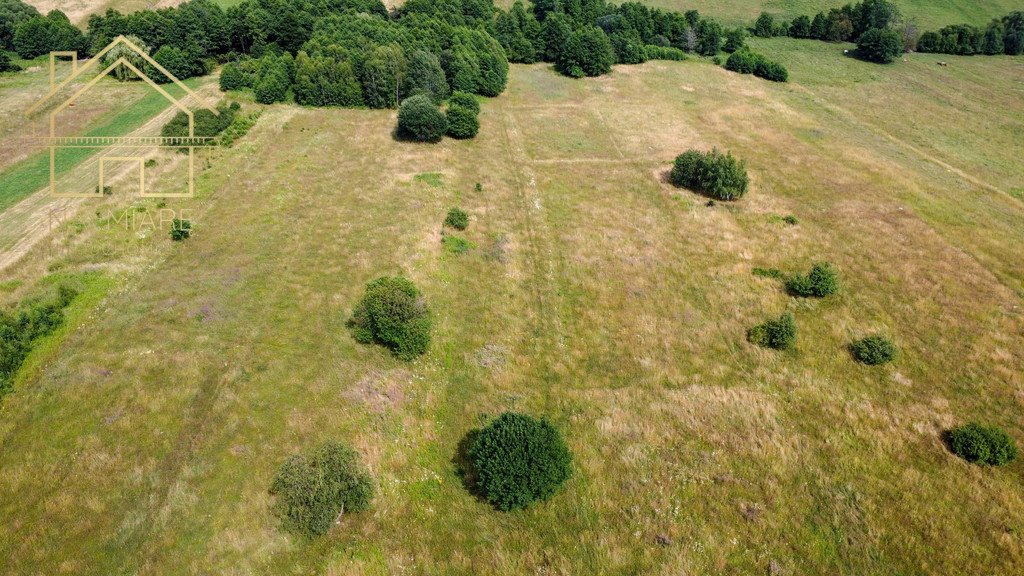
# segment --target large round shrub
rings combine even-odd
[[[363,343],[377,343],[390,348],[397,357],[404,360],[409,360],[425,352],[429,346],[431,325],[430,313],[419,291],[411,281],[401,277],[380,277],[367,284],[366,293],[354,310],[350,323],[356,340]]]
[[[670,176],[671,182],[677,186],[689,188],[720,200],[735,200],[743,196],[747,190],[748,180],[744,162],[738,160],[729,153],[723,154],[715,149],[709,152],[701,152],[697,150],[690,150],[676,157]]]
[[[480,124],[478,119],[477,114],[474,110],[458,105],[449,105],[446,113],[447,123],[447,134],[453,138],[460,139],[466,139],[475,137],[478,133]]]
[[[1017,455],[1017,449],[1014,441],[1007,433],[997,426],[985,426],[975,423],[970,423],[953,429],[948,432],[948,440],[950,448],[956,455],[970,462],[975,463],[994,465],[1002,465],[1013,461]]]
[[[879,365],[887,363],[891,361],[895,358],[897,351],[895,344],[886,337],[879,335],[871,335],[856,341],[850,345],[850,351],[856,361],[868,365]]]
[[[429,96],[421,94],[408,98],[401,103],[398,115],[398,136],[419,141],[439,141],[444,135],[448,127],[448,122],[446,116]]]
[[[367,510],[373,497],[373,484],[368,472],[360,461],[359,454],[351,448],[341,443],[327,443],[310,455],[293,455],[284,462],[274,479],[269,492],[277,497],[273,508],[286,530],[311,536],[325,534],[340,515]]]
[[[572,474],[572,455],[557,429],[544,419],[538,419],[519,413],[507,412],[481,430],[475,441],[469,449],[469,458],[474,470],[477,487],[485,498],[500,510],[511,510],[524,508],[533,502],[551,497]]]
[[[871,28],[863,33],[858,41],[857,54],[862,58],[873,62],[884,63],[891,63],[903,53],[903,40],[899,33],[892,29]]]
[[[771,319],[748,330],[748,340],[757,345],[778,350],[790,349],[796,341],[797,329],[794,315],[787,311],[777,319]]]
[[[796,274],[786,282],[787,291],[794,296],[807,297],[823,297],[836,293],[839,288],[839,280],[837,271],[828,263],[817,263],[812,266],[810,273],[806,275]]]

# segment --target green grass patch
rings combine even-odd
[[[435,172],[430,172],[428,173],[419,173],[414,176],[414,180],[428,185],[435,188],[443,186],[443,175]]]
[[[0,173],[0,212],[49,184],[49,151],[45,150],[12,166]],[[82,134],[82,136],[123,136],[137,129],[171,105],[160,93],[151,92],[125,110],[113,111],[106,114],[96,121],[93,127]],[[59,152],[55,159],[55,176],[61,176],[101,150],[90,148],[68,148]],[[182,91],[171,84],[163,87],[175,98],[183,96]],[[184,82],[191,88],[195,88],[201,79],[195,78]]]

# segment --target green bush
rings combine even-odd
[[[903,53],[904,47],[902,38],[898,32],[892,29],[871,28],[863,33],[858,40],[857,55],[866,60],[884,64],[892,62]]]
[[[77,294],[74,290],[65,286],[59,286],[55,300],[51,302],[34,301],[22,307],[15,316],[0,310],[0,398],[11,390],[14,378],[25,359],[31,351],[37,339],[51,333],[63,323],[64,319],[63,309],[71,303]]]
[[[173,241],[177,241],[179,242],[189,238],[191,234],[192,226],[190,221],[176,218],[172,220],[172,225],[170,231],[170,236]]]
[[[480,113],[480,104],[476,97],[469,93],[465,92],[454,92],[451,96],[448,101],[449,106],[460,106],[471,110],[476,113]]]
[[[644,45],[644,54],[646,60],[655,60],[682,61],[687,59],[687,55],[683,50],[669,46],[649,45]]]
[[[759,77],[773,81],[784,82],[788,81],[788,72],[782,65],[768,59],[762,55],[743,48],[731,54],[725,64],[725,68],[731,71],[744,74],[753,74]]]
[[[16,72],[21,71],[21,67],[13,63],[10,59],[6,52],[0,47],[0,73],[7,72]]]
[[[255,84],[254,94],[256,102],[263,104],[270,104],[282,102],[286,99],[288,90],[290,83],[285,71],[274,69],[263,75],[261,79]]]
[[[565,44],[559,52],[555,65],[556,70],[565,75],[575,78],[586,76],[598,76],[610,72],[612,65],[615,61],[615,54],[610,39],[601,29],[595,26],[585,26],[571,33]]]
[[[447,131],[448,123],[446,116],[438,107],[431,98],[425,95],[417,95],[404,100],[399,107],[397,133],[399,137],[419,141],[439,141]]]
[[[839,282],[838,273],[830,263],[816,263],[812,267],[808,275],[796,274],[786,282],[787,291],[792,295],[802,297],[823,297],[831,295],[837,292],[839,288]]]
[[[341,443],[329,443],[322,446],[309,456],[293,455],[282,464],[270,487],[270,493],[276,497],[273,508],[286,530],[305,535],[312,536],[325,534],[342,514],[364,511],[369,508],[374,492],[372,481],[355,450]]]
[[[221,91],[237,90],[248,87],[248,78],[237,63],[229,62],[223,66],[219,78],[219,87]]]
[[[550,498],[572,474],[572,455],[557,429],[544,419],[536,419],[525,414],[506,412],[481,430],[469,450],[469,459],[472,466],[477,488],[485,498],[500,510],[505,511],[524,508],[533,502]]]
[[[442,235],[442,246],[445,251],[452,254],[458,255],[466,253],[470,251],[476,247],[476,245],[467,239],[446,233]]]
[[[720,200],[736,200],[743,196],[747,190],[748,180],[744,163],[739,161],[730,154],[722,154],[715,149],[706,153],[695,150],[690,150],[676,157],[670,176],[671,182],[676,186],[689,188]]]
[[[896,345],[886,337],[879,335],[871,335],[856,341],[850,345],[850,351],[856,361],[868,365],[879,365],[887,363],[893,360],[897,353]]]
[[[795,319],[792,313],[787,311],[777,319],[771,319],[748,330],[748,340],[757,345],[778,350],[783,350],[791,348],[795,342],[797,331]]]
[[[464,230],[468,226],[469,218],[469,214],[457,207],[453,207],[448,212],[444,221],[444,225],[459,230]]]
[[[388,347],[400,359],[409,360],[426,352],[430,343],[431,320],[429,311],[419,291],[412,282],[402,277],[380,277],[368,283],[365,295],[355,308],[349,324],[357,341],[364,343],[375,343]]]
[[[1017,455],[1017,448],[1013,439],[1003,430],[996,426],[985,426],[973,422],[950,430],[947,434],[947,441],[952,452],[958,456],[972,463],[986,464],[998,466],[1006,464],[1014,460]]]
[[[430,53],[422,50],[415,50],[409,57],[405,75],[403,79],[403,86],[402,93],[407,97],[422,94],[428,96],[436,103],[440,103],[448,96],[449,88],[444,72],[437,57]]]
[[[458,105],[450,104],[445,114],[447,121],[447,135],[453,138],[460,139],[468,139],[476,136],[480,128],[477,112],[472,109]]]

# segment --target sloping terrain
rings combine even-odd
[[[774,54],[790,68],[791,84],[773,84],[696,61],[617,67],[610,76],[574,82],[540,65],[512,67],[507,93],[484,102],[478,138],[423,146],[393,141],[394,112],[270,106],[245,140],[205,157],[196,200],[170,203],[196,214],[193,239],[173,245],[163,233],[119,229],[83,209],[75,238],[58,258],[39,248],[0,278],[25,279],[46,270],[105,270],[117,285],[45,365],[21,380],[0,409],[0,572],[33,574],[766,573],[771,565],[787,573],[1012,573],[1023,562],[1022,461],[998,470],[968,465],[945,450],[940,432],[967,419],[996,423],[1020,439],[1024,342],[1021,165],[1012,145],[1021,132],[1019,108],[1024,69],[1012,58],[914,57],[885,68],[844,57],[836,45],[780,40]],[[464,433],[508,408],[546,415],[562,429],[576,456],[574,477],[555,499],[520,512],[499,514],[463,489],[453,461]],[[330,439],[344,439],[361,451],[379,487],[372,511],[346,517],[326,538],[307,541],[283,534],[269,510],[271,477],[287,455]],[[424,358],[408,364],[353,341],[344,324],[368,279],[401,271],[421,286],[435,315],[434,346]],[[753,190],[740,202],[714,204],[663,182],[673,156],[690,147],[727,149],[748,162]],[[822,259],[842,270],[843,292],[822,302],[790,299],[777,281],[752,276],[754,266],[796,272]],[[777,354],[746,343],[745,329],[788,308],[797,313],[798,350]],[[877,330],[892,336],[902,351],[896,363],[876,369],[854,364],[845,348],[851,339]],[[474,250],[459,257],[441,251],[440,222],[453,204],[468,209]]]

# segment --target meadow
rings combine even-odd
[[[165,231],[112,227],[103,210],[84,210],[0,277],[7,302],[43,293],[62,275],[91,293],[58,341],[37,351],[0,410],[0,572],[29,574],[579,574],[780,573],[1007,574],[1024,563],[1023,461],[997,470],[970,465],[947,453],[941,431],[970,419],[999,424],[1020,440],[1024,354],[1022,165],[1014,147],[1023,129],[1019,106],[1024,70],[1018,59],[923,56],[883,67],[844,57],[841,46],[782,38],[753,44],[790,68],[788,85],[732,74],[701,59],[618,67],[608,76],[574,82],[541,65],[513,65],[506,93],[484,101],[478,138],[432,145],[395,142],[393,111],[267,107],[256,127],[233,147],[204,153],[197,198],[166,203],[194,214],[194,238],[171,244]],[[547,416],[562,430],[575,455],[575,474],[556,498],[519,512],[499,513],[464,490],[454,461],[463,435],[506,409]],[[338,438],[361,451],[379,489],[371,511],[346,517],[327,537],[309,541],[282,533],[270,511],[270,479],[286,456]],[[402,272],[423,290],[435,317],[434,343],[428,355],[408,364],[352,339],[344,324],[368,280]],[[742,201],[708,206],[705,198],[665,183],[672,157],[690,147],[727,149],[747,162],[753,188]],[[751,275],[753,266],[799,272],[820,259],[842,270],[842,293],[821,302],[789,298],[778,281]],[[745,329],[784,310],[795,311],[799,328],[797,350],[778,354],[746,343]],[[845,347],[852,339],[874,331],[890,335],[901,349],[896,363],[874,369],[853,363]],[[456,256],[441,250],[440,223],[453,204],[469,210],[472,251]],[[103,205],[155,211],[156,203],[113,197]]]

